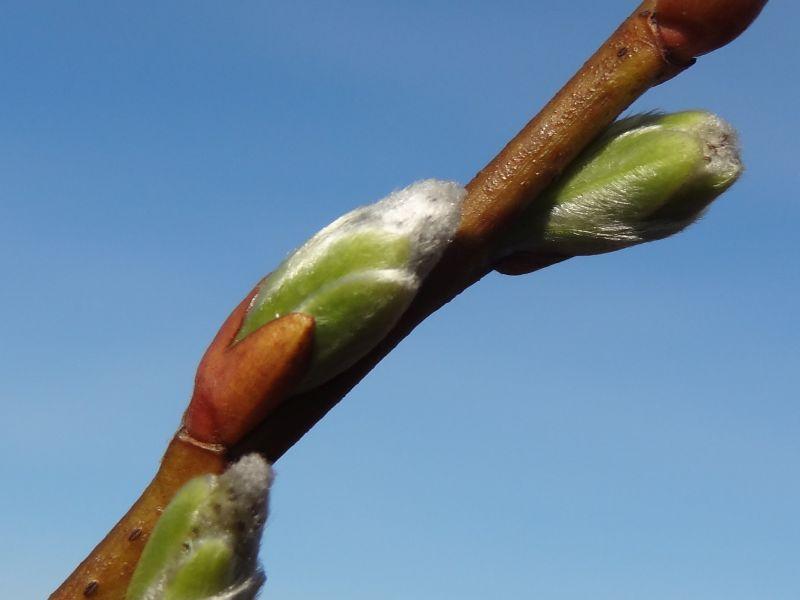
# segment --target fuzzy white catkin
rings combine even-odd
[[[306,266],[315,264],[322,255],[326,254],[333,244],[360,231],[372,231],[402,236],[409,240],[412,253],[403,271],[419,283],[436,263],[454,235],[459,224],[461,204],[466,194],[465,188],[456,182],[427,179],[412,184],[391,194],[378,202],[357,208],[337,219],[321,230],[290,256],[285,263],[280,280],[271,281],[269,286],[253,299],[252,305],[256,305],[263,301],[262,293],[267,294],[270,290],[281,286],[282,282],[297,277]]]
[[[310,366],[304,379],[294,389],[301,391],[317,386],[353,365],[383,339],[409,306],[423,281],[452,240],[459,225],[465,189],[457,183],[429,179],[412,184],[373,204],[358,208],[344,215],[320,231],[293,253],[263,281],[252,301],[237,337],[238,341],[272,320],[294,312],[308,314],[315,318],[314,346]]]
[[[623,119],[613,125],[582,153],[541,198],[526,209],[511,227],[496,253],[501,258],[520,252],[540,252],[564,256],[597,254],[663,238],[681,231],[699,219],[711,202],[735,182],[743,170],[738,137],[733,127],[718,116],[702,111],[686,111],[672,114],[648,113]]]
[[[222,592],[209,596],[203,600],[254,600],[265,579],[257,559],[261,535],[268,511],[268,495],[273,476],[268,463],[256,453],[242,457],[222,474],[211,479],[211,493],[201,506],[197,508],[193,537],[184,541],[187,556],[207,540],[222,541],[233,549],[236,580]],[[171,578],[182,565],[180,561],[165,565],[162,574],[142,596],[140,600],[162,600],[167,593]]]
[[[210,534],[216,532],[224,534],[244,525],[244,529],[237,531],[238,541],[235,548],[239,570],[247,575],[233,586],[207,600],[250,600],[255,598],[265,579],[263,572],[257,563],[258,548],[268,511],[268,493],[273,477],[272,471],[267,462],[257,454],[249,454],[240,459],[218,477],[216,493],[222,494],[227,501],[219,503],[221,511],[208,510],[204,516],[205,524]]]
[[[633,245],[668,236],[681,230],[700,218],[702,212],[694,214],[684,220],[653,220],[649,222],[627,220],[624,216],[636,208],[634,201],[637,197],[637,188],[650,185],[657,178],[661,163],[645,163],[608,183],[601,192],[596,188],[588,201],[581,197],[558,204],[552,208],[551,218],[553,222],[566,222],[574,224],[574,233],[605,240]],[[700,178],[705,176],[731,180],[735,179],[742,172],[741,149],[737,132],[728,122],[713,114],[705,113],[683,129],[672,125],[673,130],[685,132],[700,144],[703,160],[697,164],[693,177]],[[642,134],[650,130],[656,131],[662,127],[657,120],[661,113],[647,113],[640,116],[631,117],[623,121],[632,129],[621,136]],[[637,127],[639,121],[645,124]],[[656,120],[652,125],[647,122]]]

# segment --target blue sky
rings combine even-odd
[[[189,397],[195,366],[219,324],[248,289],[292,248],[341,213],[418,179],[435,176],[465,182],[519,129],[634,6],[628,1],[549,3],[516,2],[201,2],[6,2],[0,22],[0,75],[4,83],[0,114],[0,351],[1,597],[42,598],[57,585],[131,503],[150,477]],[[794,599],[800,596],[799,355],[798,168],[797,5],[774,1],[746,36],[637,102],[635,110],[711,108],[740,128],[748,171],[702,222],[676,238],[610,255],[574,260],[522,279],[490,275],[422,325],[280,463],[263,554],[269,577],[266,599],[473,599],[496,598],[697,600]]]

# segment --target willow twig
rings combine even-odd
[[[732,40],[748,26],[766,4],[766,0],[685,0],[648,0],[642,3],[541,111],[468,184],[461,224],[454,240],[403,318],[382,343],[359,363],[318,389],[288,399],[231,451],[234,457],[255,449],[274,462],[288,450],[420,322],[493,270],[518,274],[530,272],[561,262],[570,256],[536,253],[510,257],[498,265],[490,258],[494,244],[511,223],[596,136],[644,92],[695,64],[685,49],[690,48],[698,54],[709,52]],[[670,11],[669,34],[665,39],[658,16],[664,6]]]
[[[290,315],[260,328],[240,347],[232,342],[255,291],[248,295],[227,321],[206,354],[198,371],[196,390],[182,428],[170,446],[158,473],[139,501],[51,597],[58,600],[86,597],[117,600],[123,597],[137,559],[157,517],[178,487],[199,473],[219,473],[227,462],[255,449],[272,463],[295,443],[421,321],[494,269],[526,273],[569,257],[519,254],[498,266],[490,254],[498,238],[584,148],[641,94],[692,65],[696,56],[720,47],[741,33],[760,12],[767,0],[645,0],[530,123],[468,184],[460,225],[452,242],[401,319],[384,340],[353,366],[315,389],[286,398],[289,391],[302,375],[313,334],[313,319]]]

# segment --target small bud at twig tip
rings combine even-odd
[[[727,44],[744,32],[760,13],[768,0],[657,0],[652,15],[652,21],[670,59],[684,63],[690,62],[696,57],[713,51]]]

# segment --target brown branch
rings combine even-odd
[[[154,480],[130,511],[52,596],[56,600],[86,597],[121,600],[143,545],[161,511],[180,485],[198,473],[220,471],[228,461],[254,449],[273,462],[292,446],[420,322],[493,269],[509,273],[528,272],[568,258],[527,254],[512,256],[499,265],[491,264],[490,252],[498,236],[538,196],[590,141],[647,89],[677,74],[694,62],[694,57],[723,45],[741,33],[763,8],[766,0],[645,0],[530,123],[469,183],[458,234],[408,310],[391,334],[364,359],[331,381],[309,392],[283,400],[307,360],[314,321],[301,315],[289,316],[259,330],[257,341],[238,348],[231,342],[252,293],[233,312],[208,350],[198,371],[195,393],[184,421],[192,438],[224,446],[189,443],[185,435],[173,439]]]
[[[553,180],[597,134],[603,130],[637,98],[651,87],[667,80],[694,63],[694,58],[679,51],[688,46],[707,52],[732,39],[746,28],[766,4],[766,0],[708,0],[645,0],[559,92],[469,184],[460,227],[453,243],[428,278],[411,307],[388,337],[355,366],[319,388],[288,399],[231,451],[233,457],[252,451],[259,451],[271,461],[277,460],[318,421],[387,354],[424,319],[494,269],[510,274],[527,273],[565,260],[569,257],[525,253],[507,258],[500,264],[492,264],[489,255],[496,239],[505,229]],[[664,6],[670,16],[670,33],[681,31],[684,45],[675,45],[675,35],[665,40],[660,26],[659,13]],[[711,24],[707,27],[698,27],[704,18]]]
[[[89,556],[78,567],[73,574],[52,594],[51,598],[67,599],[96,598],[124,600],[127,587],[149,534],[164,508],[179,489],[190,479],[197,475],[223,472],[227,462],[221,449],[196,444],[180,435],[176,435],[167,448],[156,476],[133,506]]]
[[[50,597],[61,599],[88,597],[100,599],[122,599],[144,546],[159,516],[180,487],[197,475],[222,472],[227,464],[226,448],[236,442],[282,400],[296,381],[304,374],[313,339],[314,319],[306,315],[292,314],[268,323],[237,345],[233,342],[254,291],[229,316],[204,356],[197,374],[194,393],[180,429],[169,445],[154,479],[131,508],[65,582]]]

